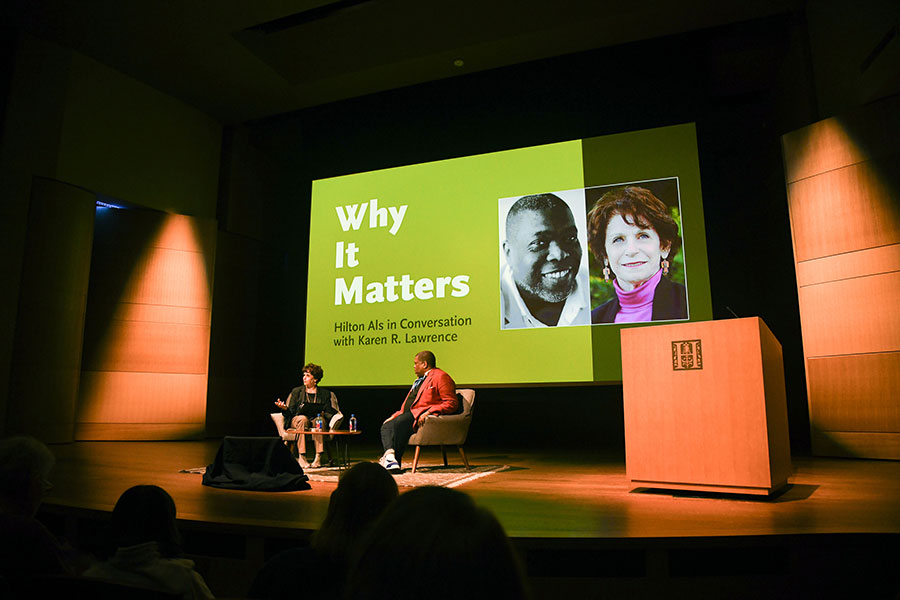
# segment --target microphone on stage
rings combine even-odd
[[[731,307],[726,305],[725,307],[734,317],[735,318],[740,318],[731,308]]]

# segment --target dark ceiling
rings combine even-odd
[[[801,0],[749,0],[741,2],[696,0],[663,1],[553,0],[224,0],[15,0],[12,4],[12,20],[24,31],[77,51],[182,100],[225,123],[237,123],[381,91],[544,58],[728,24],[803,9]]]

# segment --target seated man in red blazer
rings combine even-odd
[[[434,354],[429,351],[422,351],[415,355],[413,364],[417,378],[399,410],[390,416],[381,426],[381,435],[384,454],[378,462],[390,472],[395,473],[401,472],[400,461],[408,442],[409,438],[421,422],[430,414],[452,414],[458,411],[459,405],[455,383],[447,373],[437,368]]]

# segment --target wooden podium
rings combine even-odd
[[[760,318],[737,319],[631,328],[621,330],[627,475],[634,485],[643,487],[767,495],[786,485],[791,465],[781,345]]]

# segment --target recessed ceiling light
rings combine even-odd
[[[456,59],[453,61],[453,65],[456,67],[460,67],[464,66],[464,61],[461,59]]]

